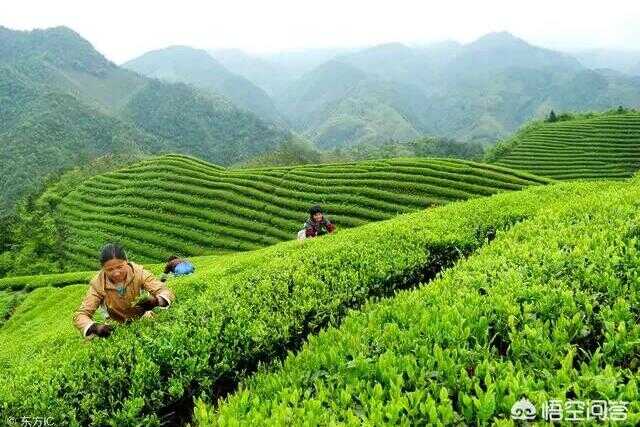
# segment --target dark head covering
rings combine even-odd
[[[124,249],[121,245],[114,243],[110,243],[103,246],[100,256],[100,261],[101,265],[103,265],[110,260],[115,259],[123,260],[127,261],[126,253]]]
[[[312,216],[318,213],[323,213],[322,209],[320,205],[314,205],[309,209],[309,213],[310,217],[314,217]]]

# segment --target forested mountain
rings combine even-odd
[[[462,74],[475,74],[479,72],[497,71],[508,68],[543,69],[551,69],[559,72],[578,71],[581,67],[580,63],[574,58],[566,54],[534,46],[506,32],[488,34],[462,47],[452,61],[446,65],[450,72]]]
[[[169,142],[168,151],[193,154],[204,159],[217,159],[219,164],[226,165],[275,148],[289,136],[286,132],[280,131],[260,120],[250,112],[236,109],[233,105],[213,101],[211,97],[185,84],[167,84],[153,79],[132,97],[121,116],[136,123],[139,128],[162,137]]]
[[[316,143],[319,148],[326,149],[351,146],[361,143],[376,143],[392,140],[407,140],[414,139],[420,135],[419,127],[421,110],[426,102],[426,97],[419,89],[398,81],[383,80],[341,60],[331,60],[296,81],[279,101],[280,108],[288,114],[295,129]]]
[[[172,82],[182,82],[226,96],[235,105],[251,112],[268,121],[282,123],[282,118],[278,112],[272,100],[266,92],[245,78],[229,71],[206,51],[183,46],[175,46],[159,50],[151,51],[126,63],[122,66],[146,76]]]
[[[348,48],[312,48],[277,52],[264,55],[263,58],[273,64],[283,69],[293,78],[298,78],[311,71],[315,68],[330,60],[334,59],[339,56],[356,51],[356,49]]]
[[[608,70],[588,68],[571,55],[534,46],[508,33],[503,32],[486,35],[471,43],[463,45],[455,42],[445,42],[413,48],[396,42],[354,51],[336,52],[325,62],[292,81],[286,89],[274,95],[278,107],[288,118],[293,127],[321,147],[352,146],[361,143],[381,143],[391,139],[408,140],[424,134],[441,136],[489,144],[512,133],[528,120],[544,117],[551,110],[604,110],[622,105],[631,107],[640,105],[640,81],[635,77]]]
[[[341,62],[353,66],[366,75],[359,75],[357,81],[337,67],[327,68],[327,63],[304,76],[278,100],[282,110],[291,115],[292,122],[306,127],[299,130],[321,145],[355,143],[365,140],[381,142],[393,137],[401,139],[417,134],[443,135],[467,141],[492,142],[511,133],[527,120],[547,114],[553,108],[565,110],[606,109],[620,105],[640,105],[640,82],[630,77],[586,69],[575,59],[565,54],[535,47],[507,33],[496,33],[487,35],[468,45],[447,44],[417,49],[398,44],[384,45],[340,57]],[[342,94],[314,107],[317,111],[327,111],[322,122],[318,114],[313,122],[308,120],[308,110],[298,108],[299,100],[291,101],[291,93],[300,96],[300,87],[313,88],[328,81],[333,88],[340,88]],[[388,93],[391,86],[393,102],[378,94]],[[323,98],[314,98],[317,104]],[[364,110],[366,115],[358,114]]]
[[[0,217],[7,213],[15,201],[25,192],[38,189],[44,177],[58,170],[73,166],[108,153],[160,152],[165,148],[165,141],[141,130],[129,123],[107,115],[83,104],[71,95],[57,92],[48,92],[33,87],[19,74],[7,67],[0,67]]]
[[[640,80],[628,73],[622,73],[619,66],[595,67],[582,57],[581,61],[569,54],[534,46],[506,32],[488,34],[468,44],[447,41],[423,46],[409,46],[399,43],[389,43],[362,49],[316,49],[257,56],[248,55],[236,49],[212,51],[212,55],[228,69],[250,80],[270,95],[290,126],[321,149],[411,140],[423,135],[431,135],[481,143],[489,145],[509,135],[529,120],[544,117],[551,109],[567,111],[606,110],[620,105],[635,107],[640,105]],[[615,64],[633,61],[633,54],[624,56],[605,55],[600,62]],[[171,64],[162,70],[172,72],[180,67]],[[183,76],[182,80],[204,86],[201,78],[200,84]],[[201,62],[211,62],[201,53]],[[184,59],[182,64],[191,63],[193,59]],[[143,72],[153,75],[152,67]],[[629,64],[625,72],[634,68]]]
[[[342,62],[333,60],[321,65],[294,82],[285,94],[280,97],[278,105],[291,119],[295,127],[304,129],[312,126],[318,122],[317,113],[327,106],[346,97],[355,86],[368,78],[367,74]]]
[[[368,73],[386,80],[392,80],[397,82],[419,86],[424,93],[431,93],[436,89],[435,84],[444,64],[452,60],[461,49],[461,45],[455,42],[443,42],[417,48],[411,48],[399,43],[393,43],[376,46],[354,53],[340,56],[340,60]]]
[[[104,154],[122,151],[155,153],[169,151],[193,154],[220,164],[227,164],[247,159],[277,146],[288,137],[288,133],[278,129],[249,112],[237,108],[221,95],[201,92],[184,84],[171,84],[147,78],[117,66],[105,58],[75,32],[63,27],[25,32],[0,28],[0,163],[0,215],[5,214],[25,191],[35,189],[47,174]]]
[[[316,49],[306,49],[278,52],[259,55],[250,55],[238,49],[215,49],[208,52],[230,71],[246,78],[266,91],[271,97],[276,98],[285,91],[290,84],[315,68],[342,55],[354,51],[354,49],[345,49],[320,48]]]

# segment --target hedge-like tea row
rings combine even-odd
[[[640,186],[634,183],[580,197],[571,197],[541,210],[535,218],[518,225],[429,284],[416,290],[403,292],[392,299],[369,304],[361,311],[351,313],[339,328],[332,328],[310,339],[299,354],[289,356],[279,367],[252,377],[216,411],[200,403],[195,412],[199,425],[241,426],[246,425],[478,425],[483,424],[514,425],[510,417],[512,404],[526,396],[538,409],[537,421],[541,421],[541,407],[548,400],[603,400],[628,402],[627,421],[618,425],[640,424],[640,373],[640,326],[637,321],[640,302]]]
[[[40,287],[44,287],[48,286],[59,287],[67,286],[72,284],[87,283],[95,272],[72,272],[74,273],[69,273],[46,275],[24,276],[9,277],[0,279],[0,291],[5,290],[23,290],[21,289],[31,290]]]
[[[498,155],[496,164],[527,171],[556,179],[597,178],[627,178],[640,169],[640,115],[637,111],[624,114],[605,114],[591,118],[540,124],[517,134],[512,141],[505,144],[505,153]]]
[[[21,276],[6,277],[0,279],[0,292],[18,291],[20,290],[31,291],[38,288],[49,287],[54,287],[59,288],[72,285],[81,284],[86,285],[95,275],[97,271],[81,271],[79,272],[64,273],[43,275]],[[161,264],[147,265],[145,267],[156,274],[160,274],[165,266]],[[207,256],[209,257],[196,257],[190,259],[199,264],[201,259],[209,261],[215,257]],[[93,253],[92,256],[97,259],[99,253]],[[97,260],[92,264],[97,265]]]
[[[9,319],[12,314],[14,310],[19,304],[23,298],[25,294],[21,293],[4,291],[0,290],[0,327]]]
[[[82,343],[69,321],[85,289],[81,286],[37,289],[29,294],[0,332],[0,341],[7,344],[0,347],[0,407],[7,415],[16,417],[20,414],[48,415],[61,424],[130,425],[175,422],[181,416],[190,416],[192,398],[197,395],[214,401],[218,394],[231,389],[260,363],[284,356],[287,351],[299,347],[305,338],[325,325],[337,323],[352,308],[357,308],[371,296],[383,296],[425,280],[483,244],[488,228],[496,228],[499,235],[514,224],[532,217],[546,204],[579,196],[612,184],[603,183],[588,185],[545,186],[461,202],[401,216],[306,242],[287,242],[253,252],[225,255],[197,264],[196,275],[171,282],[178,298],[171,308],[160,312],[155,319],[118,327],[110,339]]]
[[[294,238],[306,219],[309,206],[315,203],[323,204],[332,220],[342,229],[390,218],[398,214],[459,200],[548,183],[548,179],[505,168],[466,161],[434,159],[398,159],[327,165],[312,165],[258,169],[223,169],[192,158],[178,155],[168,155],[143,161],[128,168],[89,179],[84,185],[64,198],[60,209],[68,240],[64,243],[65,253],[74,256],[74,268],[96,268],[94,260],[84,254],[96,252],[107,239],[128,242],[130,254],[143,262],[159,262],[176,253],[186,256],[251,250]],[[84,230],[96,230],[93,236],[85,234]]]

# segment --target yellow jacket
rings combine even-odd
[[[162,282],[155,278],[153,274],[139,265],[129,262],[128,264],[130,268],[123,286],[119,289],[108,279],[106,273],[102,270],[91,280],[89,288],[79,308],[74,314],[73,321],[76,328],[84,335],[93,323],[92,317],[99,306],[104,305],[110,317],[121,323],[144,314],[143,310],[132,306],[143,288],[152,295],[164,299],[168,307],[175,298],[174,293]]]

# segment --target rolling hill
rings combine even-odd
[[[85,158],[89,160],[107,152],[128,149],[152,153],[171,151],[194,155],[223,165],[244,160],[278,146],[291,135],[245,110],[241,110],[219,95],[203,93],[184,84],[171,84],[144,77],[111,63],[78,34],[65,27],[23,32],[0,27],[0,136],[0,148],[3,152],[2,162],[9,162],[14,166],[0,168],[0,215],[11,211],[14,202],[28,190],[36,190],[49,172],[56,172]]]
[[[622,113],[612,112],[606,114],[579,116],[571,120],[552,123],[539,122],[526,127],[512,138],[496,147],[491,157],[496,164],[521,170],[556,179],[597,178],[623,178],[631,176],[640,168],[640,112],[630,112]]]
[[[264,120],[275,123],[284,124],[283,119],[277,110],[274,103],[267,93],[242,76],[232,73],[205,51],[183,46],[174,46],[163,49],[152,51],[122,64],[124,68],[132,70],[145,76],[171,82],[180,82],[187,83],[226,97],[235,105],[251,112]]]
[[[308,206],[321,202],[340,229],[389,218],[398,214],[454,201],[547,183],[546,179],[500,167],[460,160],[428,159],[397,159],[340,164],[331,164],[255,169],[226,169],[192,158],[176,155],[168,155],[154,159],[146,160],[125,169],[93,177],[63,198],[59,208],[65,239],[62,243],[70,268],[95,268],[95,254],[105,241],[114,240],[124,242],[133,256],[145,262],[160,262],[173,253],[191,256],[254,249],[293,239],[305,220]]]
[[[305,242],[286,242],[256,251],[196,259],[196,274],[168,282],[178,297],[169,310],[158,310],[154,318],[117,326],[110,339],[83,342],[69,321],[87,287],[50,278],[62,288],[41,287],[16,299],[15,293],[0,293],[0,310],[13,305],[0,329],[0,405],[8,418],[43,409],[55,424],[177,424],[191,419],[194,397],[205,400],[196,405],[195,421],[203,425],[336,423],[346,420],[376,424],[481,424],[508,419],[511,406],[524,395],[539,405],[548,397],[572,391],[577,399],[634,400],[638,394],[637,374],[629,364],[636,355],[640,330],[636,322],[637,290],[637,200],[640,195],[637,182],[570,182],[534,187],[423,210]],[[635,425],[640,417],[637,405],[629,405],[629,422]],[[487,240],[487,230],[497,229],[495,241]],[[258,367],[268,365],[254,377],[249,377]]]

